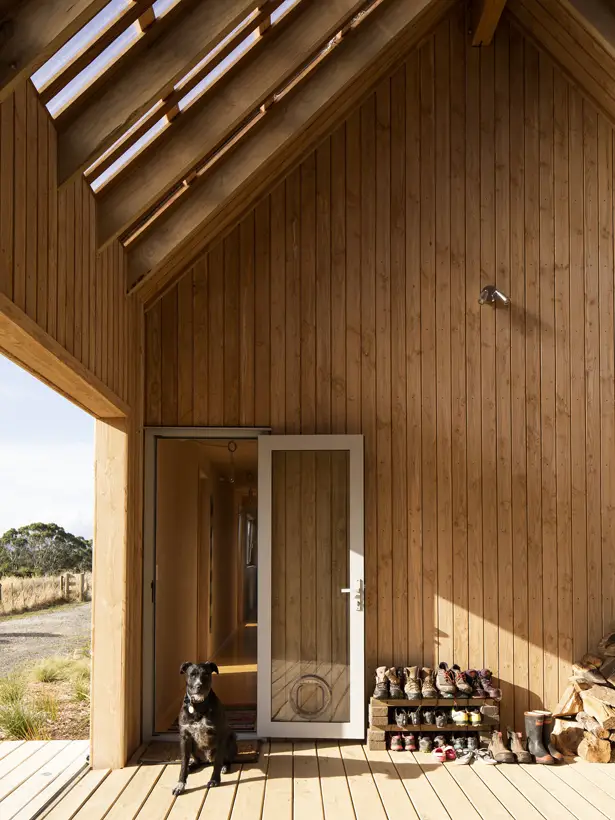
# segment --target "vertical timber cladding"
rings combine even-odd
[[[499,27],[492,48],[471,49],[462,15],[452,15],[336,130],[225,238],[197,260],[180,281],[146,316],[146,423],[271,426],[276,433],[364,433],[365,439],[366,624],[368,673],[379,663],[435,663],[439,660],[492,669],[503,683],[503,720],[521,727],[524,708],[556,705],[572,660],[585,652],[613,622],[615,608],[614,493],[615,441],[613,289],[613,129],[548,60],[505,19]],[[480,286],[495,282],[513,300],[509,311],[478,306]]]
[[[126,402],[129,397],[129,368],[124,344],[135,335],[130,332],[132,314],[125,296],[125,253],[117,241],[100,253],[96,251],[94,196],[82,177],[57,190],[57,138],[52,120],[29,80],[21,83],[0,103],[0,290],[44,330]]]

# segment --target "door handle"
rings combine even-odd
[[[356,584],[356,588],[354,590],[351,588],[341,588],[340,592],[344,594],[350,594],[354,592],[354,596],[356,605],[356,611],[362,611],[363,607],[363,583],[362,579],[359,579]]]

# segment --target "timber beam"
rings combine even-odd
[[[142,151],[116,179],[104,187],[97,196],[97,233],[100,246],[125,233],[132,224],[137,224],[172,189],[180,183],[219,146],[225,144],[242,123],[246,122],[321,48],[351,19],[364,4],[364,0],[313,0],[307,4],[299,4],[295,14],[269,29],[267,33],[236,66],[174,122],[167,132]]]
[[[507,0],[474,0],[473,9],[473,21],[472,46],[487,46],[491,44],[494,35],[505,6]]]
[[[19,81],[30,76],[105,6],[108,0],[78,0],[68,3],[64,0],[23,0],[19,2],[0,0],[0,101],[10,93]]]
[[[196,181],[128,246],[129,290],[137,290],[144,301],[151,303],[212,240],[242,215],[244,211],[312,145],[355,105],[374,83],[399,60],[408,49],[416,45],[453,6],[456,0],[387,0],[370,13],[365,24],[352,29],[294,90],[273,104],[258,124],[224,158]]]
[[[85,93],[71,104],[56,120],[58,135],[58,183],[62,184],[88,167],[124,133],[154,106],[173,92],[174,87],[190,71],[259,5],[259,0],[183,0],[162,18],[147,28],[140,41],[131,47],[119,61],[116,70],[104,73]]]

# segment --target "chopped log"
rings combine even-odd
[[[584,729],[575,721],[574,717],[564,719],[555,717],[551,737],[551,741],[555,748],[559,751],[566,757],[574,757],[577,753],[578,747],[584,735]]]
[[[585,731],[590,733],[600,739],[609,739],[610,731],[602,727],[596,719],[585,712],[581,711],[576,716],[576,721]]]
[[[597,655],[590,653],[586,653],[581,660],[581,664],[587,666],[592,667],[596,669],[600,668],[602,664],[604,659]]]
[[[615,689],[608,686],[600,685],[596,686],[592,686],[587,692],[588,695],[610,706],[615,708]]]
[[[585,733],[583,738],[579,744],[577,752],[578,756],[588,762],[602,763],[606,763],[610,762],[611,756],[611,745],[608,741],[599,739],[589,733]]]
[[[615,657],[607,658],[602,664],[600,668],[600,672],[604,677],[609,684],[615,687]]]
[[[610,632],[605,635],[602,639],[598,645],[598,652],[602,655],[606,657],[615,657],[615,632]]]
[[[603,728],[610,730],[615,729],[615,708],[601,700],[591,694],[593,689],[602,687],[593,687],[592,689],[582,693],[581,695],[584,707],[584,711],[597,720]]]
[[[579,712],[583,709],[582,701],[579,693],[575,688],[573,684],[570,684],[565,690],[556,708],[554,713],[556,716],[561,715],[573,715]]]
[[[588,682],[593,685],[605,685],[606,681],[599,671],[587,664],[579,663],[574,663],[572,670],[572,676],[575,680]]]

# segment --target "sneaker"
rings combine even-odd
[[[469,722],[473,725],[480,725],[483,721],[482,715],[480,710],[476,709],[468,709],[469,717]]]
[[[453,708],[451,711],[451,715],[453,723],[460,725],[467,725],[469,722],[469,715],[467,709],[463,708],[457,709]]]
[[[413,752],[417,750],[417,747],[415,735],[413,733],[409,733],[404,736],[404,745],[405,751]]]
[[[439,728],[443,728],[447,725],[448,721],[448,717],[447,713],[442,710],[437,710],[435,713],[435,725]]]
[[[475,735],[469,734],[466,738],[466,747],[468,750],[475,751],[479,748],[479,738]]]
[[[392,667],[386,670],[385,675],[389,682],[390,692],[390,699],[403,699],[404,695],[402,688],[402,677],[401,670],[394,667]]]
[[[426,667],[422,668],[421,694],[422,698],[429,698],[433,699],[438,697],[438,692],[435,685],[435,675],[433,669]]]
[[[419,709],[409,710],[410,720],[413,725],[421,725],[421,708],[417,708]]]
[[[494,759],[490,751],[486,749],[482,749],[478,748],[474,753],[475,759],[480,762],[489,765],[497,765],[498,761]]]
[[[425,725],[435,725],[435,713],[433,709],[424,709],[423,712],[422,723]]]
[[[440,746],[443,747],[448,744],[447,743],[446,739],[443,735],[439,734],[433,738],[433,741],[434,747]]]
[[[405,667],[403,671],[404,672],[405,680],[404,692],[408,700],[413,700],[421,697],[421,683],[419,675],[419,666],[414,666],[412,667]]]
[[[457,757],[457,754],[455,750],[452,746],[449,745],[444,747],[444,751],[446,756],[446,761],[455,761]]]
[[[491,739],[488,749],[494,759],[499,763],[515,763],[516,761],[515,757],[511,750],[507,747],[501,731],[493,731]]]
[[[385,675],[386,671],[386,666],[381,666],[376,669],[375,677],[376,681],[373,696],[376,699],[384,700],[389,698],[389,683]]]
[[[436,688],[442,697],[450,697],[454,696],[456,689],[454,675],[445,662],[441,662],[436,676]]]
[[[395,722],[398,727],[403,728],[407,727],[409,722],[407,710],[403,709],[395,709]]]
[[[396,734],[391,737],[390,747],[391,751],[400,751],[400,752],[404,750],[404,745],[400,734]]]
[[[457,754],[457,758],[454,762],[458,765],[468,765],[474,760],[475,756],[474,751],[467,750]]]
[[[485,704],[479,708],[480,713],[486,717],[491,718],[498,719],[500,715],[499,708],[499,704]]]
[[[442,747],[438,746],[432,750],[432,755],[437,761],[441,763],[445,762],[446,758],[446,753]]]
[[[472,689],[472,693],[471,697],[477,699],[483,699],[487,697],[487,693],[483,689],[480,679],[479,674],[476,670],[468,670],[466,673],[466,677],[471,685]]]
[[[424,735],[419,737],[418,745],[419,751],[425,753],[430,753],[433,749],[433,742],[430,736]]]
[[[466,742],[466,738],[463,736],[457,736],[453,738],[453,747],[458,753],[467,749]]]
[[[454,680],[456,687],[461,694],[466,697],[470,697],[472,693],[472,685],[468,681],[465,674],[456,663],[451,670],[454,675]]]

